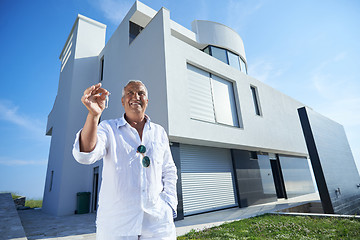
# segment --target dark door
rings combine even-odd
[[[99,180],[99,167],[95,167],[94,169],[93,176],[93,192],[92,197],[93,195],[92,204],[92,208],[93,212],[95,212],[97,211],[98,199]]]

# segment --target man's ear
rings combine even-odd
[[[121,100],[123,107],[124,105],[124,98],[122,96]]]

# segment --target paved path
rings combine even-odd
[[[320,199],[318,193],[313,193],[315,194],[310,194],[299,197],[288,199],[282,199],[275,202],[253,206],[242,208],[234,208],[213,212],[191,216],[187,217],[183,220],[175,222],[177,234],[179,236],[184,235],[192,229],[200,230],[211,227],[220,225],[225,222],[229,222],[248,218],[267,213],[274,212],[296,206],[304,204],[308,202],[319,201]]]
[[[26,233],[27,238],[30,240],[40,239],[57,240],[95,240],[95,213],[58,217],[52,216],[44,213],[39,209],[35,210],[26,210],[18,211],[20,217]],[[177,235],[179,236],[188,232],[192,229],[201,229],[219,225],[223,223],[247,218],[262,214],[292,207],[313,201],[318,201],[319,197],[317,193],[313,194],[307,195],[301,197],[293,198],[286,200],[279,200],[276,202],[243,208],[234,208],[203,214],[189,216],[182,220],[175,222],[177,229]]]
[[[94,213],[65,216],[58,217],[47,214],[41,211],[41,209],[34,209],[30,210],[24,210],[18,211],[27,236],[28,240],[43,239],[49,239],[53,240],[57,239],[66,240],[75,240],[79,239],[86,240],[95,240],[95,220],[96,216]]]

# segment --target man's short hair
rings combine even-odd
[[[147,98],[148,96],[148,91],[145,85],[142,81],[138,80],[129,80],[127,84],[126,84],[122,90],[122,98],[124,97],[125,93],[125,88],[130,84],[135,83],[139,83],[144,86]]]

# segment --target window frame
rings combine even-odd
[[[235,92],[234,89],[234,84],[233,82],[226,79],[220,77],[214,74],[210,73],[210,79],[211,93],[214,111],[215,123],[218,124],[240,128],[241,125],[240,122],[238,111],[238,109]],[[228,96],[233,98],[234,108],[233,110],[236,112],[231,114],[237,117],[236,118],[235,120],[237,122],[234,124],[226,124],[228,123],[219,122],[218,117],[219,111],[216,110],[215,103],[216,102],[215,98],[216,94],[215,95],[214,81],[218,81],[212,77],[215,76],[218,78],[227,82],[231,85],[232,91],[232,96]]]
[[[207,119],[199,118],[190,114],[190,119],[216,124],[229,127],[233,127],[243,129],[243,125],[239,100],[236,81],[214,74],[207,69],[196,64],[191,62],[187,62],[187,71],[195,71],[190,69],[193,68],[200,70],[202,72],[206,73],[210,88],[210,99],[212,107],[211,116],[212,114],[212,119]],[[230,105],[233,123],[231,124],[219,122],[217,115],[219,114],[215,107],[215,98],[214,81],[218,81],[216,79],[212,79],[214,75],[224,81],[228,82],[231,87],[231,96],[227,95],[232,99],[233,104],[229,103]],[[189,99],[192,97],[189,95]],[[190,103],[190,109],[192,108]]]

